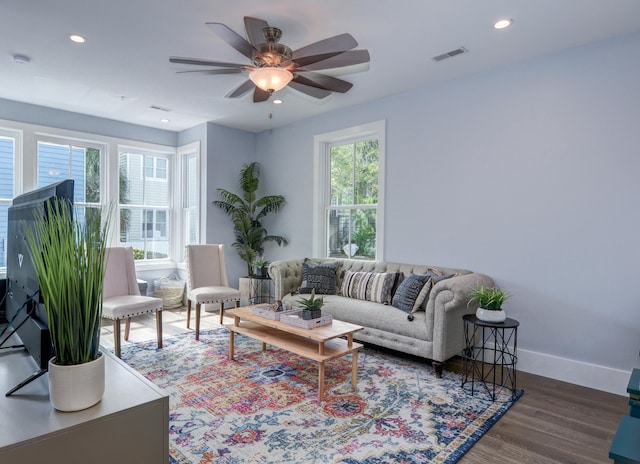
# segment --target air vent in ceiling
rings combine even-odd
[[[468,53],[468,50],[463,47],[460,47],[460,48],[435,56],[432,59],[435,61],[441,61],[464,53]]]
[[[154,105],[153,105],[149,108],[156,110],[167,112],[168,112],[172,111],[168,108],[158,106]]]

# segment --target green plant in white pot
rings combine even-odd
[[[506,320],[506,313],[502,307],[503,303],[511,296],[505,291],[498,287],[492,287],[480,286],[472,290],[471,296],[469,303],[477,302],[479,306],[476,312],[476,317],[481,320],[487,322],[493,322],[497,323]]]
[[[29,252],[36,272],[42,300],[46,310],[49,328],[55,356],[49,362],[49,379],[50,399],[54,408],[63,411],[73,411],[87,408],[99,402],[104,392],[104,356],[99,351],[105,266],[106,240],[109,214],[103,220],[99,209],[85,209],[83,220],[74,220],[72,204],[66,200],[54,199],[47,204],[47,210],[36,217],[33,230],[26,229]],[[79,368],[91,370],[91,374],[75,373]],[[72,384],[77,375],[78,385]],[[83,393],[85,386],[90,391]]]

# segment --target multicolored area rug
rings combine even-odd
[[[513,404],[509,394],[493,403],[481,392],[472,396],[461,389],[459,374],[444,371],[443,379],[437,379],[428,364],[366,349],[360,352],[358,363],[358,392],[351,389],[351,357],[331,361],[326,368],[326,391],[324,401],[319,403],[317,396],[317,364],[281,349],[269,348],[263,353],[261,343],[236,334],[235,361],[228,361],[228,330],[222,327],[214,330],[202,331],[198,343],[191,332],[164,339],[164,349],[158,350],[155,340],[122,348],[122,359],[170,395],[170,463],[185,463],[345,463],[352,464],[407,463],[455,463]]]

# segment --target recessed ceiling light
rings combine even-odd
[[[165,123],[169,123],[170,121],[169,119],[165,118],[164,118],[160,120],[160,122]]]
[[[275,99],[274,101],[273,99],[273,103],[277,105],[282,104],[283,101],[279,99]]]
[[[503,29],[508,27],[512,24],[513,20],[511,19],[501,19],[494,24],[494,28],[497,29]]]
[[[72,34],[68,36],[70,40],[76,43],[85,43],[86,39],[84,36],[77,34]]]

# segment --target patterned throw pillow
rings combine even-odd
[[[307,294],[314,290],[316,294],[336,294],[336,278],[337,262],[327,262],[319,264],[306,260],[302,264],[302,272],[303,274],[301,286],[299,289],[299,293]]]
[[[405,278],[399,286],[392,299],[392,305],[408,313],[412,312],[417,299],[421,291],[425,285],[431,286],[431,280],[434,276],[430,274],[421,275],[411,274]]]
[[[432,288],[439,282],[446,279],[453,277],[457,274],[453,274],[441,275],[432,275],[432,277],[428,283],[424,285],[415,301],[413,308],[411,312],[414,313],[418,311],[425,311],[427,302]],[[427,273],[428,276],[430,273]]]
[[[354,271],[346,271],[342,280],[341,293],[342,296],[370,301],[379,303],[388,304],[391,302],[392,294],[392,290],[398,277],[398,273],[352,272]]]

